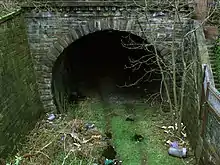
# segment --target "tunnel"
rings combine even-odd
[[[161,79],[156,61],[154,47],[149,45],[147,41],[138,36],[125,31],[109,30],[105,30],[92,33],[82,37],[71,44],[65,49],[55,62],[52,73],[52,90],[54,97],[55,103],[58,103],[60,99],[60,94],[64,98],[68,97],[73,92],[78,92],[85,96],[93,97],[94,93],[98,94],[103,99],[107,94],[112,93],[119,95],[122,93],[134,97],[143,97],[147,93],[154,93],[159,91]]]

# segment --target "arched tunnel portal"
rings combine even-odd
[[[146,94],[158,92],[160,85],[160,74],[158,74],[159,69],[156,60],[154,48],[145,40],[138,36],[125,31],[111,30],[104,30],[91,33],[80,38],[75,41],[63,50],[61,54],[57,59],[53,67],[52,74],[52,91],[55,103],[59,108],[61,110],[66,98],[74,92],[78,92],[85,96],[94,97],[94,93],[98,94],[102,99],[111,93],[127,93],[127,95],[140,97]],[[149,44],[149,46],[145,45]]]

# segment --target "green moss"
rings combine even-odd
[[[162,164],[167,165],[180,165],[185,163],[180,159],[169,156],[167,152],[167,147],[162,143],[165,138],[163,132],[159,132],[158,128],[156,126],[162,118],[156,114],[157,110],[154,108],[150,108],[143,104],[144,105],[134,105],[137,116],[136,120],[134,122],[130,122],[126,121],[124,117],[113,117],[112,123],[112,127],[114,142],[117,151],[120,157],[123,161],[123,164],[135,165],[140,164],[143,160],[147,160],[147,164],[154,165]],[[140,142],[135,142],[132,137],[136,134],[139,134],[143,136],[144,140]]]
[[[22,15],[19,15],[1,24],[0,29],[0,72],[0,97],[1,101],[0,106],[0,113],[2,117],[0,121],[0,153],[1,157],[6,157],[10,154],[14,153],[19,146],[19,144],[25,135],[32,129],[36,122],[39,118],[43,110],[41,103],[40,104],[37,88],[35,75],[32,60],[29,52],[27,38],[25,28],[24,19]]]

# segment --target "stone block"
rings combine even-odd
[[[39,93],[42,95],[52,95],[52,93],[51,89],[39,89]]]
[[[38,88],[43,90],[44,89],[51,89],[51,84],[39,83],[38,84]]]
[[[101,21],[99,20],[94,20],[94,25],[95,31],[101,31],[102,30],[101,25]]]
[[[122,22],[120,24],[120,30],[122,31],[126,31],[126,29],[128,21],[126,19],[122,19],[118,21]]]
[[[86,35],[90,33],[90,30],[87,22],[84,22],[84,23],[80,25],[81,29],[83,33],[83,35]]]
[[[53,99],[53,96],[51,95],[41,95],[40,98],[42,102],[47,101],[49,101]]]
[[[84,35],[81,30],[80,26],[79,25],[76,29],[75,27],[75,32],[76,32],[79,38],[81,38],[83,35],[84,37]]]
[[[108,20],[106,19],[101,19],[100,21],[101,25],[101,29],[104,30],[109,30],[110,28],[108,25]]]
[[[53,99],[50,99],[46,100],[42,100],[43,106],[46,107],[50,107],[54,106],[55,107]]]
[[[62,53],[64,49],[64,48],[59,42],[55,42],[54,44],[54,48],[56,48],[60,54],[61,53]]]
[[[95,32],[96,30],[95,26],[94,25],[94,20],[90,20],[89,22],[88,20],[88,26],[91,33]]]
[[[46,105],[45,101],[44,104],[45,102],[44,107],[45,112],[48,112],[46,113],[51,112],[57,113],[57,109],[55,105],[54,106],[54,102],[52,105]]]
[[[58,43],[64,48],[66,48],[70,45],[69,44],[65,39],[65,36],[63,36],[58,39]],[[60,50],[61,50],[61,49],[60,48]]]

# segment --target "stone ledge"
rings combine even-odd
[[[111,7],[109,6],[116,7],[128,6],[132,6],[136,7],[137,5],[131,0],[126,2],[122,1],[73,1],[67,0],[63,1],[59,0],[52,0],[48,1],[43,1],[37,2],[39,1],[34,1],[34,3],[27,3],[22,5],[22,8],[29,8],[36,7],[35,5],[39,4],[39,7],[45,7],[45,5],[50,5],[54,7],[107,7],[105,6]],[[142,4],[144,3],[142,2],[141,2]]]
[[[126,2],[121,0],[120,1],[114,0],[116,1],[98,1],[92,0],[86,1],[82,1],[60,0],[54,0],[40,1],[35,0],[34,2],[30,3],[24,3],[22,6],[22,8],[36,8],[36,5],[38,5],[38,8],[45,8],[49,5],[53,7],[59,7],[57,8],[63,7],[67,8],[72,7],[79,7],[83,8],[88,7],[97,7],[96,11],[97,10],[100,10],[99,7],[103,7],[104,8],[108,7],[131,8],[142,8],[146,5],[145,2],[146,1],[139,0],[135,1],[131,0],[127,0]],[[170,10],[170,4],[165,2],[163,3],[159,2],[158,4],[155,0],[155,3],[153,2],[150,7],[150,10],[155,11],[160,11],[164,9],[171,11]],[[181,12],[189,12],[190,9],[193,10],[195,4],[188,2],[188,6],[187,6],[189,9],[183,9],[179,11]],[[180,3],[181,6],[185,5],[185,3],[181,2]],[[115,10],[117,9],[112,9]]]

